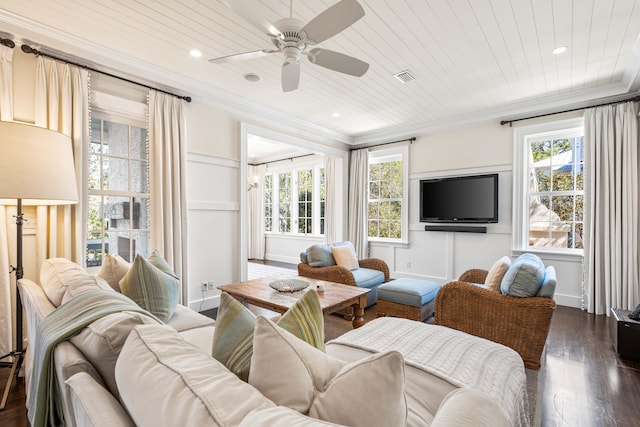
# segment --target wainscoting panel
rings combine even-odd
[[[238,198],[239,162],[232,160],[199,154],[189,153],[187,157],[188,239],[189,265],[188,306],[197,311],[214,308],[219,305],[219,290],[201,292],[202,281],[212,281],[217,285],[231,283],[238,280],[239,228],[239,203]]]

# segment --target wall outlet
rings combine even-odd
[[[209,281],[205,281],[201,282],[201,291],[204,292],[208,291],[212,291],[216,289],[215,282],[214,280],[207,280]]]
[[[406,268],[410,268],[409,269],[411,268],[411,263],[412,262],[408,261],[406,263]]]

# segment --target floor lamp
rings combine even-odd
[[[23,205],[57,205],[77,203],[78,197],[72,148],[70,137],[48,129],[21,123],[0,121],[0,205],[17,205],[16,224],[16,266],[12,268],[16,275],[15,305],[16,349],[1,357],[2,360],[12,358],[11,362],[2,363],[12,367],[0,405],[0,410],[4,409],[12,386],[17,376],[24,358],[23,337],[22,303],[17,286],[18,281],[23,277],[22,250]]]

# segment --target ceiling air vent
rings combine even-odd
[[[392,75],[402,83],[407,83],[416,79],[414,75],[409,70],[405,70]]]

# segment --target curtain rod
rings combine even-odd
[[[508,125],[511,127],[513,122],[521,121],[526,120],[543,117],[570,112],[584,110],[590,108],[594,108],[603,106],[612,105],[618,104],[630,101],[640,101],[640,96],[635,96],[630,98],[617,101],[608,102],[595,105],[565,110],[549,113],[543,114],[527,117],[510,120],[501,120],[500,125],[510,124]]]
[[[73,65],[114,78],[130,83],[170,95],[184,100],[191,103],[192,99],[190,96],[185,96],[177,95],[168,91],[160,89],[138,82],[119,76],[84,65],[46,53],[40,51],[26,44],[22,44],[21,49],[24,53],[46,57],[58,61]],[[4,42],[8,40],[15,46],[13,41],[6,39],[1,39],[0,43],[13,48]]]
[[[315,153],[312,153],[308,154],[296,156],[283,158],[284,159],[275,160],[267,162],[259,163],[248,163],[249,166],[258,166],[267,164],[274,163],[287,160],[291,161],[294,159],[316,155]]]
[[[367,145],[363,147],[359,148],[355,147],[350,149],[349,151],[352,151],[357,150],[363,148],[368,148],[375,147],[392,144],[408,141],[411,143],[415,141],[416,141],[416,137],[412,137],[406,139],[388,142],[380,143],[379,144]]]

